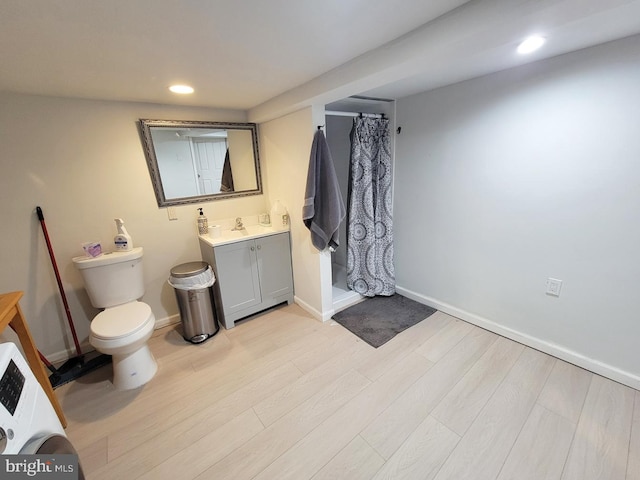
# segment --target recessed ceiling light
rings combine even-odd
[[[173,85],[169,87],[169,90],[174,93],[181,94],[190,94],[194,92],[193,88],[187,85]]]
[[[526,54],[534,52],[538,49],[545,43],[546,39],[540,36],[530,36],[521,43],[517,48],[517,52],[521,54]]]

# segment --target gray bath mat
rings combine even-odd
[[[380,296],[369,298],[355,305],[333,315],[333,319],[372,346],[376,348],[391,340],[397,334],[425,319],[437,311],[435,309],[397,294],[388,297]]]

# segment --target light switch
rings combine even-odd
[[[167,210],[167,212],[169,220],[176,220],[178,219],[175,207],[168,207]]]

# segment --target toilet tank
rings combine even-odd
[[[130,251],[106,253],[94,258],[84,256],[72,258],[75,267],[80,271],[83,278],[86,290],[93,306],[97,308],[105,308],[115,306],[137,300],[144,294],[144,286],[142,265],[143,247],[136,247]]]

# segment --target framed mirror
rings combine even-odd
[[[143,146],[157,201],[159,207],[203,202],[234,197],[262,194],[262,189],[256,123],[235,123],[157,120],[139,119]]]

